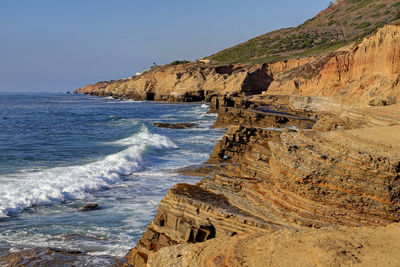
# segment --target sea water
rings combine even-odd
[[[158,204],[169,188],[180,182],[195,183],[200,179],[175,173],[177,168],[200,163],[206,161],[216,142],[221,138],[223,131],[210,128],[217,117],[213,114],[208,114],[208,104],[178,104],[130,101],[69,94],[14,94],[0,93],[0,254],[36,247],[48,247],[80,251],[94,255],[122,256],[134,246],[156,214]],[[195,128],[179,130],[153,127],[154,122],[176,123],[181,122],[193,122],[197,124]],[[88,212],[77,211],[87,203],[98,203],[101,209]]]

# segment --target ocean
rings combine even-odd
[[[177,104],[121,100],[71,94],[33,93],[22,94],[0,93],[0,255],[36,247],[48,247],[79,251],[93,255],[104,255],[120,257],[136,244],[155,215],[159,201],[164,197],[168,189],[177,183],[196,183],[200,178],[174,173],[177,168],[198,164],[205,161],[224,132],[211,127],[216,118],[216,114],[208,114],[208,105],[203,103],[189,104]],[[153,127],[155,122],[177,123],[182,122],[195,122],[198,126],[188,129],[170,129]],[[87,203],[98,203],[101,209],[88,212],[78,210]]]

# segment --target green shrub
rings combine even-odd
[[[374,11],[379,10],[386,6],[386,4],[380,4],[378,5],[373,9],[376,10]]]
[[[359,26],[355,27],[359,29],[364,29],[369,27],[371,24],[368,20],[367,22],[363,22],[357,25]]]
[[[362,8],[376,1],[377,0],[362,0],[364,1],[360,1],[360,2],[357,6],[358,9]]]
[[[168,65],[174,66],[177,65],[178,65],[190,63],[190,61],[184,60],[181,61],[177,60],[172,62]]]

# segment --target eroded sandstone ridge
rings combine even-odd
[[[336,51],[311,57],[287,60],[252,66],[244,65],[215,66],[202,63],[194,63],[172,64],[155,68],[139,76],[116,81],[102,82],[78,89],[74,92],[79,93],[145,100],[168,101],[194,101],[209,100],[214,96],[243,94],[248,95],[260,94],[277,95],[284,95],[342,97],[340,101],[347,105],[353,105],[364,106],[368,105],[377,106],[395,104],[400,98],[400,25],[387,25],[371,36],[366,38],[360,44],[353,44]]]
[[[240,65],[215,66],[199,62],[171,64],[154,68],[140,75],[125,79],[115,81],[101,82],[75,90],[76,93],[88,94],[102,96],[112,96],[118,98],[127,98],[139,100],[182,102],[189,102],[206,100],[208,101],[214,96],[242,94],[249,95],[259,94],[267,90],[273,80],[273,75],[295,68],[299,67],[313,60],[314,57],[290,60],[254,66]]]
[[[399,233],[399,225],[384,227],[400,221],[400,193],[400,105],[377,107],[346,109],[339,113],[317,112],[315,108],[320,105],[318,100],[314,100],[314,111],[299,110],[295,106],[306,101],[306,97],[260,97],[250,99],[221,97],[212,101],[212,109],[220,116],[215,125],[231,125],[223,138],[215,147],[208,164],[215,164],[215,174],[195,185],[179,184],[170,189],[166,197],[161,201],[157,215],[136,247],[130,251],[120,265],[149,266],[291,266],[294,262],[301,266],[353,264],[378,264],[398,263],[400,259],[397,255],[391,255],[397,247],[391,246],[389,252],[371,254],[383,238],[389,237],[394,243],[400,240],[392,233]],[[238,113],[243,120],[237,122]]]
[[[184,63],[182,64],[172,64],[155,68],[139,76],[117,81],[107,82],[103,82],[77,89],[76,92],[80,93],[136,99],[144,100],[189,102],[209,99],[212,95],[217,94],[246,92],[251,93],[254,88],[246,88],[245,83],[249,83],[253,86],[259,86],[261,91],[266,88],[266,85],[257,83],[256,73],[260,71],[256,68],[253,73],[251,70],[247,70],[240,66],[229,66],[211,67],[203,63]],[[260,83],[268,83],[263,79],[266,77],[260,77]]]

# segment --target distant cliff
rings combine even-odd
[[[167,65],[155,68],[137,77],[109,82],[103,82],[86,86],[75,91],[79,93],[144,100],[167,101],[209,101],[212,96],[241,94],[248,95],[262,94],[277,95],[324,96],[341,96],[345,103],[353,105],[389,105],[397,102],[400,96],[400,25],[389,25],[384,27],[358,44],[354,43],[339,50],[316,56],[272,62],[254,66],[237,65],[215,66],[202,63],[187,63],[175,65]]]
[[[303,65],[314,58],[304,58],[250,67],[239,65],[215,66],[202,63],[186,63],[175,65],[173,64],[157,67],[139,76],[115,81],[101,82],[75,90],[75,93],[89,94],[101,96],[111,96],[121,98],[127,98],[140,100],[182,102],[186,102],[210,100],[212,96],[241,94],[250,95],[259,94],[267,90],[275,74]]]
[[[108,82],[104,82],[91,85],[76,90],[77,93],[93,94],[103,96],[110,96],[144,100],[167,101],[178,101],[182,102],[201,101],[209,98],[215,94],[223,94],[229,92],[241,92],[247,90],[241,86],[248,77],[247,71],[240,66],[232,66],[212,67],[203,63],[184,63],[182,64],[171,64],[154,68],[138,76],[123,80]]]

